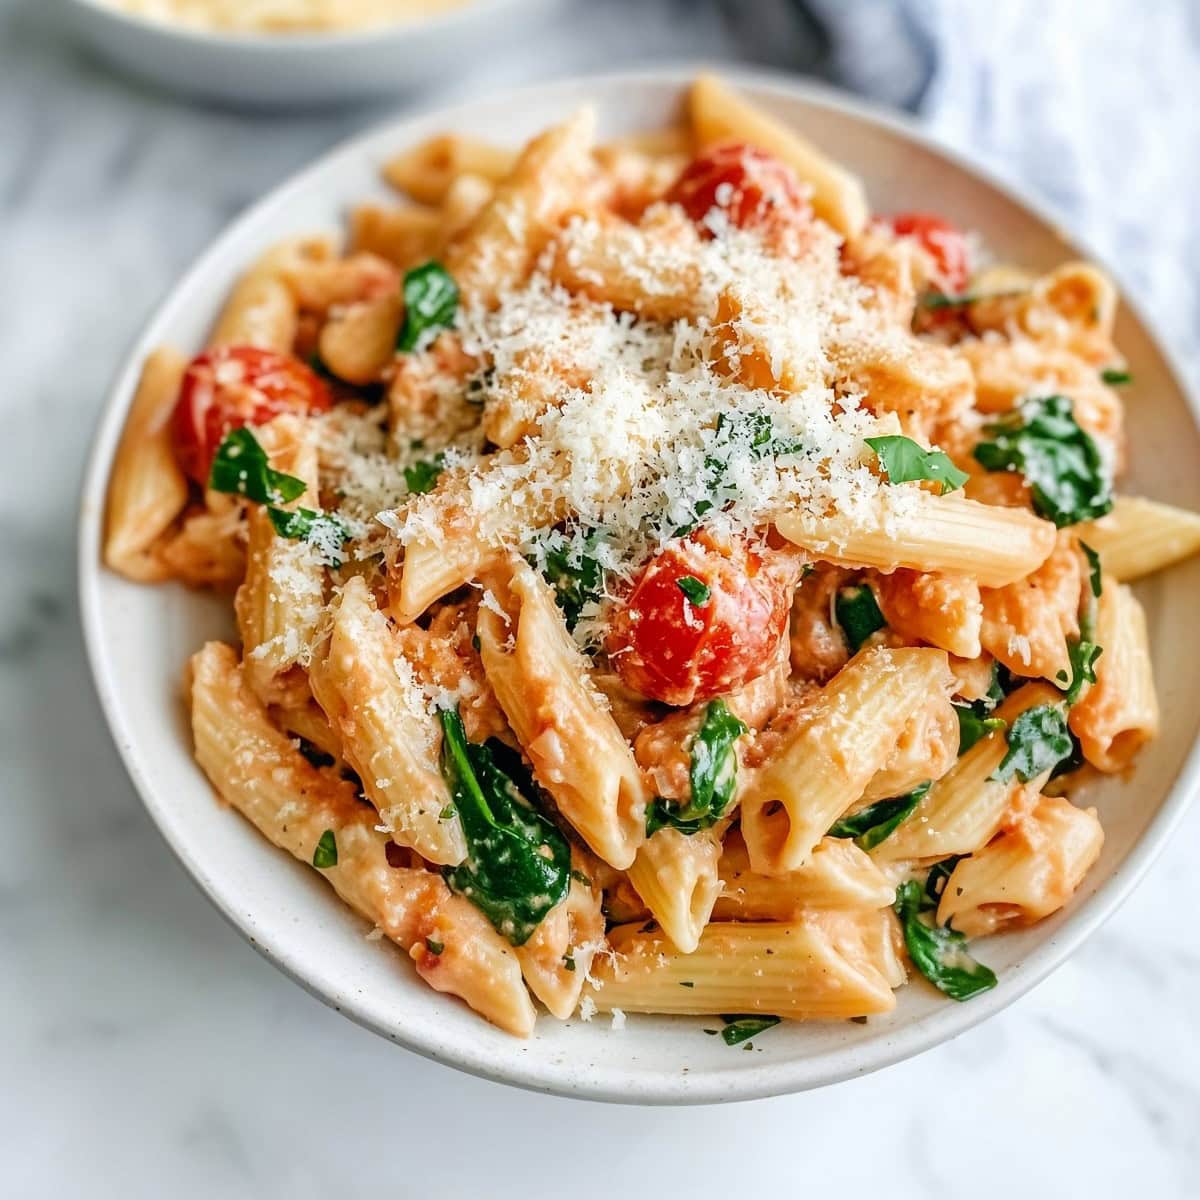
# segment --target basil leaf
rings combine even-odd
[[[418,461],[404,468],[403,473],[409,494],[424,494],[433,490],[443,469],[444,461],[444,453],[438,453],[431,459]]]
[[[667,824],[688,836],[713,825],[724,813],[732,800],[736,784],[737,761],[735,747],[736,739],[747,731],[746,725],[731,713],[723,700],[717,699],[708,704],[703,721],[692,742],[690,769],[690,797],[686,804],[677,805],[657,796],[647,808],[647,837]]]
[[[327,829],[322,834],[314,850],[312,858],[312,865],[319,869],[326,869],[336,866],[338,862],[338,854],[334,830]]]
[[[855,654],[874,633],[886,627],[886,621],[879,607],[872,589],[865,585],[840,588],[837,593],[834,604],[835,616],[844,633],[851,654]]]
[[[224,438],[215,455],[210,473],[209,487],[218,492],[240,495],[259,503],[276,505],[294,500],[304,493],[306,486],[302,480],[274,470],[270,468],[268,456],[251,430],[244,426],[230,431]]]
[[[430,953],[436,956],[440,956],[443,952],[445,948],[444,943],[438,940],[426,937],[425,942],[426,947]]]
[[[1082,747],[1077,737],[1068,728],[1068,733],[1071,739],[1072,749],[1070,755],[1058,763],[1052,770],[1049,777],[1052,780],[1075,772],[1083,767],[1086,761],[1083,754]]]
[[[1117,386],[1132,383],[1132,375],[1127,369],[1108,368],[1104,368],[1101,373],[1102,381],[1106,384],[1112,386]]]
[[[677,586],[692,606],[697,607],[703,607],[708,603],[711,597],[711,588],[695,576],[685,575],[676,580]]]
[[[1069,683],[1064,673],[1060,672],[1057,681],[1068,705],[1073,705],[1078,701],[1085,682],[1096,683],[1095,663],[1102,652],[1102,647],[1087,639],[1069,639],[1067,644],[1071,671]]]
[[[340,518],[328,513],[301,508],[289,510],[268,506],[267,513],[275,530],[280,536],[295,540],[303,540],[317,548],[326,562],[333,566],[340,566],[342,562],[340,547],[351,538],[350,530]]]
[[[981,714],[974,705],[953,704],[959,727],[959,757],[971,749],[978,741],[991,732],[1004,729],[1008,726],[1004,719],[996,717],[988,717]]]
[[[409,271],[404,275],[403,294],[405,307],[404,320],[398,335],[397,348],[402,351],[409,352],[422,348],[438,329],[451,327],[454,323],[459,301],[459,290],[454,280],[439,262],[430,261]]]
[[[1072,753],[1072,743],[1063,706],[1047,704],[1033,707],[1020,714],[1013,722],[1007,734],[1008,751],[991,778],[1004,782],[1016,775],[1021,782],[1026,782],[1045,771],[1052,769]]]
[[[1098,599],[1102,594],[1102,567],[1099,553],[1086,543],[1080,541],[1079,545],[1088,563],[1090,588],[1093,596]]]
[[[555,588],[555,599],[564,617],[568,630],[573,632],[585,607],[598,601],[603,591],[604,570],[594,554],[596,534],[585,537],[583,547],[573,545],[558,535],[552,535],[561,539],[561,543],[545,548],[542,575]]]
[[[932,782],[928,780],[906,795],[878,801],[849,816],[842,818],[829,829],[828,836],[839,838],[853,838],[856,844],[865,851],[869,851],[889,837],[901,823],[911,815],[930,789]]]
[[[1022,472],[1032,491],[1035,510],[1060,528],[1105,515],[1113,506],[1111,479],[1094,440],[1075,422],[1071,400],[1061,395],[1029,400],[1006,419],[987,428],[994,440],[977,444],[973,456],[989,471],[1009,470]]]
[[[890,483],[895,484],[913,481],[928,480],[939,484],[940,495],[962,488],[970,476],[957,468],[949,457],[940,449],[926,450],[912,439],[899,435],[864,438],[866,444],[875,452]]]
[[[534,790],[518,758],[501,743],[476,744],[468,741],[458,711],[444,708],[438,712],[443,734],[441,768],[463,826],[469,854],[463,864],[443,870],[448,885],[472,901],[511,944],[518,947],[526,942],[544,918],[567,894],[570,878],[570,851],[567,841],[555,825],[534,807],[527,794]]]
[[[772,1015],[746,1014],[721,1014],[726,1026],[720,1032],[726,1046],[735,1046],[780,1023],[782,1018]]]
[[[896,894],[895,909],[902,923],[906,947],[913,963],[925,978],[946,995],[957,1001],[964,1001],[995,986],[998,981],[993,971],[971,957],[966,950],[967,941],[963,935],[947,927],[929,923],[923,910],[923,889],[917,881],[910,880],[900,884]]]

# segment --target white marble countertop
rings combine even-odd
[[[838,1197],[891,1196],[1195,1196],[1200,1185],[1200,945],[1197,941],[1199,806],[1131,901],[1069,964],[998,1018],[921,1058],[822,1092],[722,1108],[662,1110],[607,1107],[519,1093],[432,1065],[361,1030],[306,995],[247,947],[192,886],[145,816],[114,752],[88,682],[74,597],[75,500],[81,463],[109,374],[160,294],[232,214],[321,149],[378,116],[378,111],[268,118],[192,109],[118,79],[60,41],[44,18],[49,0],[0,1],[0,404],[6,435],[0,498],[0,778],[4,817],[0,878],[0,1010],[5,1048],[0,1103],[0,1195],[16,1197],[300,1197],[365,1195],[599,1198],[808,1192],[816,1180]],[[554,71],[653,53],[708,54],[721,47],[715,25],[698,16],[684,32],[613,30],[592,12],[587,60],[557,57]],[[1187,237],[1182,213],[1144,236]],[[526,72],[509,64],[472,78],[471,87]],[[1157,266],[1131,267],[1151,287]],[[1170,319],[1186,335],[1186,311]]]

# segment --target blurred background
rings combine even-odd
[[[992,166],[1045,201],[1111,265],[1197,384],[1200,370],[1200,2],[1176,0],[566,0],[510,12],[489,40],[418,86],[400,70],[395,92],[366,102],[265,111],[188,100],[119,74],[72,36],[71,0],[0,0],[0,407],[8,448],[0,481],[0,785],[6,819],[0,886],[0,1002],[6,1049],[0,1100],[0,1195],[161,1197],[458,1196],[700,1196],[831,1185],[844,1197],[872,1195],[883,1181],[895,1196],[969,1193],[977,1200],[1023,1194],[1195,1196],[1200,1170],[1200,958],[1196,938],[1198,809],[1132,901],[1068,965],[1002,1016],[913,1062],[820,1093],[709,1110],[615,1109],[517,1093],[428,1064],[351,1025],[287,982],[227,928],[185,877],[144,815],[118,762],[89,687],[75,612],[73,556],[79,471],[106,388],[129,343],[165,290],[231,217],[330,145],[407,105],[428,106],[530,80],[664,61],[741,61],[811,76],[915,115],[938,139]]]

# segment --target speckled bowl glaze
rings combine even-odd
[[[244,215],[204,254],[163,303],[125,359],[104,409],[82,493],[79,566],[83,620],[99,696],[132,779],[169,845],[220,911],[264,956],[329,1005],[404,1047],[481,1076],[562,1095],[641,1103],[685,1103],[741,1100],[810,1088],[869,1072],[943,1042],[1005,1007],[1059,965],[1125,898],[1171,834],[1196,784],[1200,681],[1191,658],[1176,648],[1194,644],[1194,598],[1200,588],[1200,562],[1180,567],[1137,589],[1147,607],[1164,719],[1162,737],[1145,752],[1131,781],[1105,780],[1086,799],[1100,810],[1107,836],[1101,859],[1066,910],[1034,928],[980,942],[978,956],[998,970],[1000,986],[965,1005],[949,1002],[918,979],[900,991],[895,1012],[864,1024],[782,1024],[744,1053],[702,1033],[704,1019],[630,1016],[624,1030],[613,1030],[607,1018],[561,1023],[545,1016],[525,1043],[499,1033],[458,1002],[427,989],[393,945],[365,940],[366,926],[341,905],[313,871],[270,846],[237,815],[218,806],[192,755],[180,681],[185,658],[207,638],[231,634],[229,601],[191,593],[178,586],[134,586],[101,568],[99,550],[107,476],[143,356],[156,344],[196,349],[237,273],[266,245],[288,234],[337,226],[349,203],[384,194],[376,172],[388,153],[446,128],[515,144],[587,101],[597,105],[603,136],[662,125],[677,117],[691,71],[663,70],[542,85],[392,122],[344,145],[292,179]],[[909,124],[814,87],[774,76],[734,76],[756,102],[794,124],[861,174],[879,210],[933,209],[964,227],[982,230],[998,257],[1045,268],[1085,253],[1036,205],[965,161],[935,146]],[[1134,371],[1129,490],[1200,509],[1200,445],[1194,413],[1172,364],[1128,303],[1116,331]]]

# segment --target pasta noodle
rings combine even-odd
[[[1048,917],[1070,903],[1103,846],[1100,819],[1079,795],[1095,772],[1124,772],[1160,726],[1146,616],[1129,583],[1200,552],[1200,514],[1114,492],[1126,445],[1112,282],[1078,262],[1041,274],[1000,262],[979,270],[970,239],[929,213],[874,218],[861,182],[791,127],[706,75],[688,91],[684,126],[592,146],[596,117],[586,109],[516,148],[449,131],[388,157],[383,175],[404,197],[354,208],[345,250],[326,237],[294,237],[267,249],[236,282],[195,359],[163,347],[148,357],[112,467],[104,542],[106,566],[130,579],[232,590],[238,646],[208,643],[192,657],[189,690],[197,760],[219,795],[269,841],[320,872],[339,898],[404,950],[419,978],[519,1037],[532,1033],[537,1005],[557,1019],[641,1012],[722,1017],[731,1046],[784,1018],[841,1020],[891,1012],[912,968],[957,1001],[996,982],[963,941]]]

